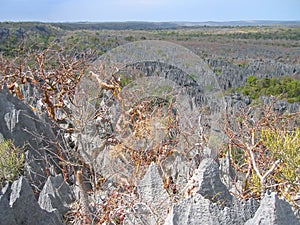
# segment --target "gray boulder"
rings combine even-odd
[[[230,208],[230,213],[231,223],[229,224],[244,224],[245,222],[253,217],[259,206],[259,204],[256,200],[252,199],[252,198],[246,201],[244,200],[238,200],[237,198],[233,197],[233,203],[231,207]]]
[[[0,197],[0,218],[1,216],[0,224],[27,224],[52,225],[59,225],[63,223],[59,219],[54,213],[50,213],[40,208],[36,200],[33,192],[30,186],[24,177],[22,177],[17,180],[9,187],[7,186]]]
[[[268,224],[285,225],[287,224],[292,225],[299,225],[300,223],[296,216],[294,214],[289,203],[284,200],[278,198],[278,196],[274,192],[270,194],[267,194],[262,200],[260,206],[256,212],[254,217],[246,222],[245,225],[270,225]]]
[[[153,161],[149,167],[146,173],[140,182],[140,183],[138,187],[140,199],[143,202],[149,202],[155,204],[160,203],[169,197],[166,191],[163,186],[164,186],[163,181],[156,165]]]
[[[165,171],[170,171],[170,174],[173,179],[174,182],[177,190],[182,190],[186,185],[187,184],[190,177],[190,175],[192,172],[196,167],[196,163],[192,162],[194,161],[190,162],[183,156],[179,154],[173,154],[175,158],[174,160],[170,160],[169,163],[169,168],[165,169]],[[171,156],[168,157],[171,158]]]

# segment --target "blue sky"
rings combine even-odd
[[[63,22],[86,21],[187,21],[221,21],[244,20],[300,20],[300,0],[105,0],[11,0],[0,0],[0,21],[24,21]]]

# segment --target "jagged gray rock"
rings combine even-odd
[[[34,194],[30,186],[27,181],[24,177],[20,177],[20,178],[12,183],[10,187],[6,187],[3,193],[0,197],[0,218],[1,216],[0,224],[29,224],[50,225],[61,225],[62,223],[59,219],[54,213],[50,213],[40,208],[34,196]]]
[[[221,180],[219,170],[219,165],[212,158],[206,158],[202,160],[199,166],[195,171],[193,176],[185,189],[186,194],[189,195],[195,193],[199,193],[204,197],[212,201],[212,202],[216,202],[220,205],[231,205],[232,201],[232,197],[229,192],[227,188]]]
[[[164,186],[163,181],[156,165],[153,161],[149,167],[146,173],[140,182],[139,187],[138,185],[139,191],[140,200],[146,202],[160,203],[166,199],[168,199],[168,195],[166,191],[163,187]]]
[[[271,224],[282,225],[299,225],[300,223],[296,216],[294,214],[289,203],[284,200],[278,198],[278,197],[275,192],[268,194],[267,193],[264,197],[261,202],[260,206],[256,212],[254,217],[246,222],[245,225],[267,225]]]
[[[9,186],[8,182],[2,189],[0,193],[0,215],[1,217],[0,224],[11,225],[15,225],[16,223],[16,219],[15,221],[14,215],[12,211],[9,206],[9,199],[11,191],[9,187]]]
[[[156,219],[157,219],[155,215],[151,209],[147,204],[143,203],[137,203],[139,204],[135,204],[132,209],[133,209],[133,213],[132,213],[126,217],[125,224],[131,225],[142,224],[149,225],[156,224]]]
[[[245,202],[241,202],[235,199],[232,207],[228,207],[220,208],[219,204],[211,202],[210,200],[205,198],[201,195],[196,192],[194,195],[173,205],[173,206],[165,221],[164,225],[196,225],[200,224],[211,225],[217,225],[238,224],[236,225],[244,224],[248,219],[252,218],[254,214],[258,207],[258,203],[257,203],[252,199]]]
[[[4,141],[4,138],[2,134],[0,132],[0,142]]]
[[[260,98],[264,103],[268,105],[274,103],[273,106],[273,110],[278,112],[281,113],[287,112],[292,113],[296,113],[300,111],[300,104],[298,103],[290,103],[285,100],[277,100],[273,97],[269,96],[264,96]]]
[[[229,152],[227,152],[225,156],[225,157],[219,159],[220,167],[219,165],[220,175],[221,181],[225,184],[229,191],[233,191],[235,194],[236,190],[234,183],[235,172],[231,165],[231,161]]]
[[[140,182],[138,186],[138,192],[140,200],[140,202],[146,204],[153,212],[156,218],[156,221],[163,221],[167,214],[168,209],[171,205],[170,198],[167,192],[164,188],[164,184],[160,174],[156,165],[153,161],[149,167],[146,173]]]
[[[234,197],[233,198],[233,203],[231,207],[230,208],[230,213],[231,221],[233,221],[229,224],[244,224],[245,222],[253,217],[259,206],[259,202],[252,198],[247,200],[240,200]]]
[[[175,183],[176,187],[178,190],[182,190],[188,182],[191,172],[192,174],[192,169],[196,168],[195,164],[196,163],[187,161],[182,155],[178,155],[174,154],[176,157],[173,161],[169,162],[170,166],[170,174],[172,178]]]
[[[199,166],[194,173],[184,190],[186,198],[173,205],[171,210],[165,222],[165,225],[173,225],[178,224],[182,225],[199,224],[243,224],[248,220],[253,217],[259,205],[255,200],[251,199],[247,201],[240,201],[230,194],[227,187],[221,182],[219,167],[218,163],[211,158],[206,158],[201,161]],[[229,168],[225,171],[226,175],[230,176]]]
[[[61,217],[67,212],[69,208],[68,205],[72,203],[75,199],[74,193],[72,191],[70,187],[64,180],[61,174],[54,177],[48,177],[48,178],[39,196],[38,202],[41,208],[49,212],[56,212],[59,217]]]
[[[236,88],[242,85],[246,82],[248,76],[253,75],[258,77],[259,79],[272,76],[273,77],[277,77],[291,75],[289,76],[299,73],[300,69],[299,65],[286,64],[274,61],[275,60],[263,60],[247,59],[244,65],[238,65],[226,59],[219,59],[217,55],[213,57],[206,58],[206,61],[214,71],[221,71],[221,74],[218,74],[217,78],[221,88],[224,90],[231,88]]]
[[[165,225],[192,225],[201,224],[212,225],[219,224],[223,219],[224,224],[230,224],[230,220],[228,220],[224,221],[225,218],[221,218],[220,211],[216,203],[212,203],[209,199],[205,199],[201,194],[195,193],[193,196],[178,203],[173,206],[165,222]]]
[[[55,144],[57,140],[51,126],[50,121],[42,120],[34,114],[30,107],[17,98],[11,95],[7,89],[0,89],[0,132],[4,139],[11,139],[16,146],[21,147],[25,146],[25,157],[26,155],[25,172],[26,176],[35,187],[40,188],[46,181],[45,177],[47,177],[45,171],[47,161],[56,165],[58,161],[56,148]],[[51,151],[46,151],[50,149]],[[54,154],[49,154],[51,152]]]

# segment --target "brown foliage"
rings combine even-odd
[[[52,46],[47,49],[39,52],[28,53],[20,52],[18,57],[11,59],[0,56],[0,88],[7,87],[11,93],[16,95],[18,98],[23,99],[23,95],[20,86],[26,84],[30,85],[38,90],[40,96],[34,96],[38,99],[41,99],[45,105],[48,113],[51,118],[55,120],[59,119],[56,114],[57,109],[65,107],[64,99],[72,99],[75,88],[87,67],[88,65],[88,61],[84,55],[80,58],[78,58],[74,55],[63,53],[63,51]]]
[[[299,117],[300,113],[284,113],[284,114],[274,111],[273,104],[257,107],[253,106],[249,106],[242,108],[236,112],[227,112],[225,128],[225,133],[228,138],[228,150],[231,158],[231,162],[235,170],[237,175],[243,182],[241,189],[238,189],[240,193],[240,197],[244,198],[255,197],[260,198],[263,193],[267,190],[277,191],[281,194],[281,190],[286,189],[287,184],[278,180],[274,174],[279,174],[281,166],[284,166],[282,159],[277,157],[273,154],[274,150],[268,148],[262,138],[262,134],[266,129],[276,132],[286,131],[291,132],[299,125]]]

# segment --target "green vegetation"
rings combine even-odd
[[[11,140],[5,140],[0,142],[0,181],[12,181],[19,176],[22,172],[24,165],[24,156],[23,149],[21,149],[15,146]]]
[[[300,155],[300,132],[299,127],[292,131],[284,130],[279,130],[267,127],[261,130],[259,135],[261,138],[260,143],[265,149],[265,154],[268,154],[266,161],[272,162],[271,164],[275,166],[269,175],[263,179],[262,178],[263,176],[256,173],[252,174],[250,179],[249,186],[252,192],[258,195],[267,188],[272,185],[276,186],[276,189],[279,194],[284,196],[287,200],[291,201],[293,200],[291,197],[297,194],[299,190],[299,183]]]
[[[251,97],[252,99],[256,99],[260,97],[261,96],[269,96],[271,95],[280,97],[282,99],[287,99],[290,103],[295,102],[300,102],[300,81],[298,80],[293,79],[289,77],[278,78],[276,77],[272,78],[268,78],[258,79],[257,77],[253,76],[249,76],[246,82],[245,86],[238,88],[238,92],[239,90],[243,95],[247,95]]]
[[[216,68],[214,68],[213,71],[217,76],[220,76],[222,73],[222,69]]]
[[[289,28],[281,27],[252,27],[246,26],[244,27],[210,27],[187,29],[163,30],[156,32],[160,36],[168,39],[171,38],[176,39],[179,41],[183,41],[201,38],[207,37],[214,41],[221,38],[233,39],[256,40],[281,40],[300,41],[300,27],[287,27]]]
[[[20,54],[20,50],[24,50],[26,49],[31,51],[42,50],[46,49],[55,39],[59,33],[56,28],[48,24],[35,23],[27,22],[22,23],[0,23],[0,52],[5,56],[14,57]]]
[[[299,183],[300,170],[300,131],[299,127],[294,130],[289,131],[285,129],[281,130],[266,128],[261,131],[261,143],[265,146],[274,162],[279,162],[277,167],[274,171],[270,178],[274,183],[278,184],[278,192],[283,195],[289,200],[291,200],[291,194],[297,194],[299,190]],[[262,185],[260,183],[258,186],[254,186],[254,188],[258,188]]]
[[[188,75],[190,79],[193,79],[191,80],[196,81],[196,75],[192,73]]]
[[[120,80],[120,84],[122,88],[126,86],[131,82],[132,82],[132,78],[127,76],[121,76]]]
[[[18,23],[0,22],[0,52],[5,56],[16,57],[18,53],[17,49],[26,49],[32,51],[44,50],[55,43],[63,47],[66,51],[70,51],[79,53],[83,52],[94,51],[96,57],[103,54],[109,50],[122,44],[139,40],[162,40],[171,41],[190,42],[194,45],[200,41],[208,43],[227,41],[225,43],[254,43],[260,45],[270,45],[281,46],[290,48],[299,47],[300,33],[300,28],[296,26],[284,26],[280,27],[272,26],[217,27],[195,27],[187,28],[169,24],[133,23],[55,23],[23,22]],[[245,67],[244,63],[238,66]]]
[[[263,30],[248,28],[248,30],[245,30],[246,28],[243,30],[226,34],[227,37],[238,39],[253,39],[276,40],[280,39],[281,40],[295,40],[299,41],[300,39],[300,28],[296,27],[291,28],[266,28]]]
[[[268,105],[250,106],[242,108],[236,112],[229,118],[228,113],[225,125],[225,132],[229,141],[226,151],[228,151],[230,156],[232,165],[235,170],[238,177],[243,183],[239,190],[241,196],[246,198],[253,197],[260,198],[263,193],[267,190],[275,191],[280,195],[284,197],[293,204],[294,198],[299,191],[300,163],[300,129],[296,126],[300,123],[299,113],[285,114],[281,115],[273,110],[273,104]]]
[[[130,36],[126,36],[125,39],[125,40],[129,42],[133,42],[136,41],[136,38],[131,35]]]

